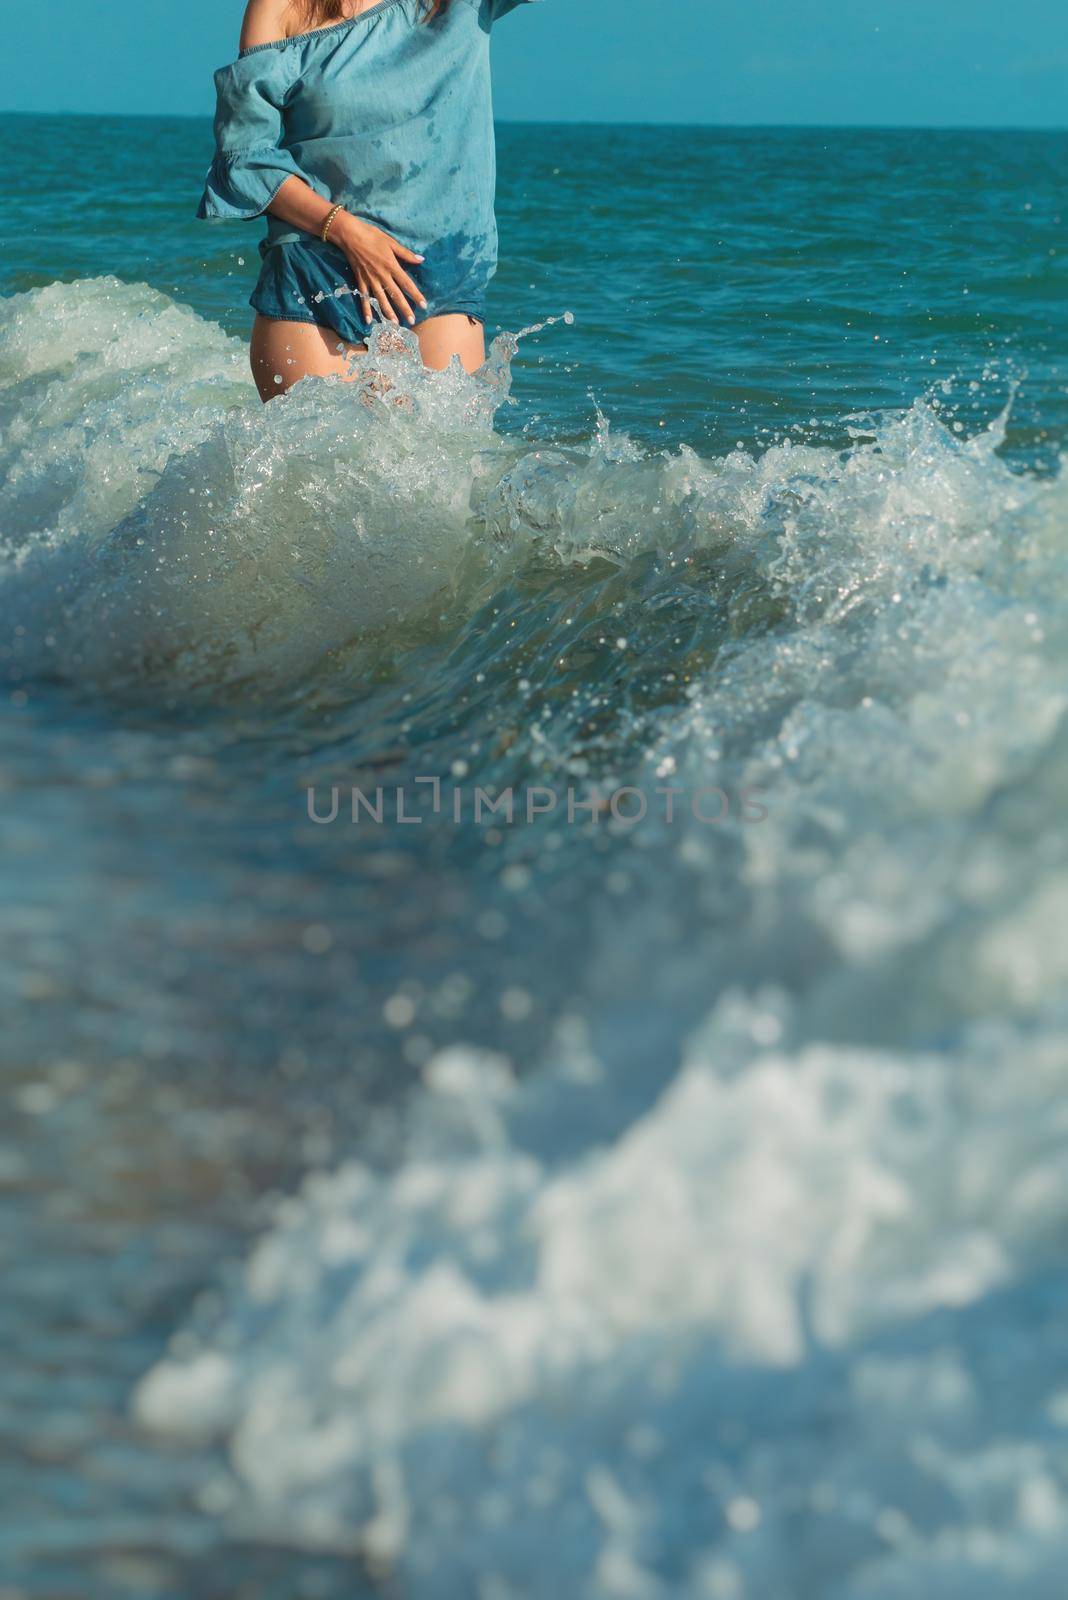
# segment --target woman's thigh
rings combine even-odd
[[[466,371],[473,372],[483,365],[485,358],[484,333],[481,322],[464,314],[452,313],[428,318],[415,328],[424,365],[437,370],[446,368],[454,355],[458,355]]]
[[[349,381],[357,374],[358,366],[352,358],[366,353],[366,345],[346,343],[336,332],[313,323],[280,320],[257,314],[253,325],[250,348],[251,370],[263,401],[288,390],[304,376],[338,376]],[[454,313],[425,319],[415,330],[425,367],[443,370],[457,354],[466,371],[475,372],[485,361],[483,325],[477,320],[464,314]]]
[[[305,376],[338,376],[350,380],[354,374],[353,355],[365,352],[366,346],[346,343],[336,332],[313,323],[279,320],[257,314],[251,334],[250,356],[253,375],[261,397],[265,401],[287,390]]]

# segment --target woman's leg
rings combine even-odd
[[[312,323],[280,320],[257,314],[252,330],[250,352],[252,371],[262,401],[286,391],[305,376],[338,376],[350,381],[357,371],[352,356],[366,353],[366,345],[346,343],[335,331]],[[415,328],[424,365],[437,371],[447,367],[456,354],[467,372],[475,372],[485,359],[483,325],[476,319],[464,314],[452,313],[427,319]]]
[[[311,323],[273,319],[257,314],[251,334],[250,356],[253,375],[262,400],[266,401],[290,388],[303,376],[339,376],[349,380],[353,375],[352,355],[365,352],[367,346],[347,343],[333,330]]]
[[[465,314],[452,313],[428,318],[415,328],[424,364],[428,368],[440,370],[448,366],[454,354],[459,355],[462,364],[467,372],[473,372],[483,365],[485,358],[484,333],[481,322]]]

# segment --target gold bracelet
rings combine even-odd
[[[327,242],[330,229],[337,216],[344,208],[343,204],[338,204],[334,205],[327,214],[322,227],[320,237],[322,242]]]

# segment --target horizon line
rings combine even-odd
[[[911,123],[899,122],[738,122],[651,120],[628,119],[615,121],[596,118],[520,118],[494,118],[499,126],[619,128],[732,131],[896,132],[1049,133],[1068,133],[1068,124]],[[8,110],[0,107],[0,114],[11,117],[56,117],[158,121],[162,120],[210,122],[211,112],[76,111],[60,109],[46,111]]]

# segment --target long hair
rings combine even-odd
[[[310,30],[333,22],[346,20],[350,14],[351,0],[293,0],[300,24]],[[423,0],[426,12],[425,20],[429,21],[445,12],[450,0]]]

